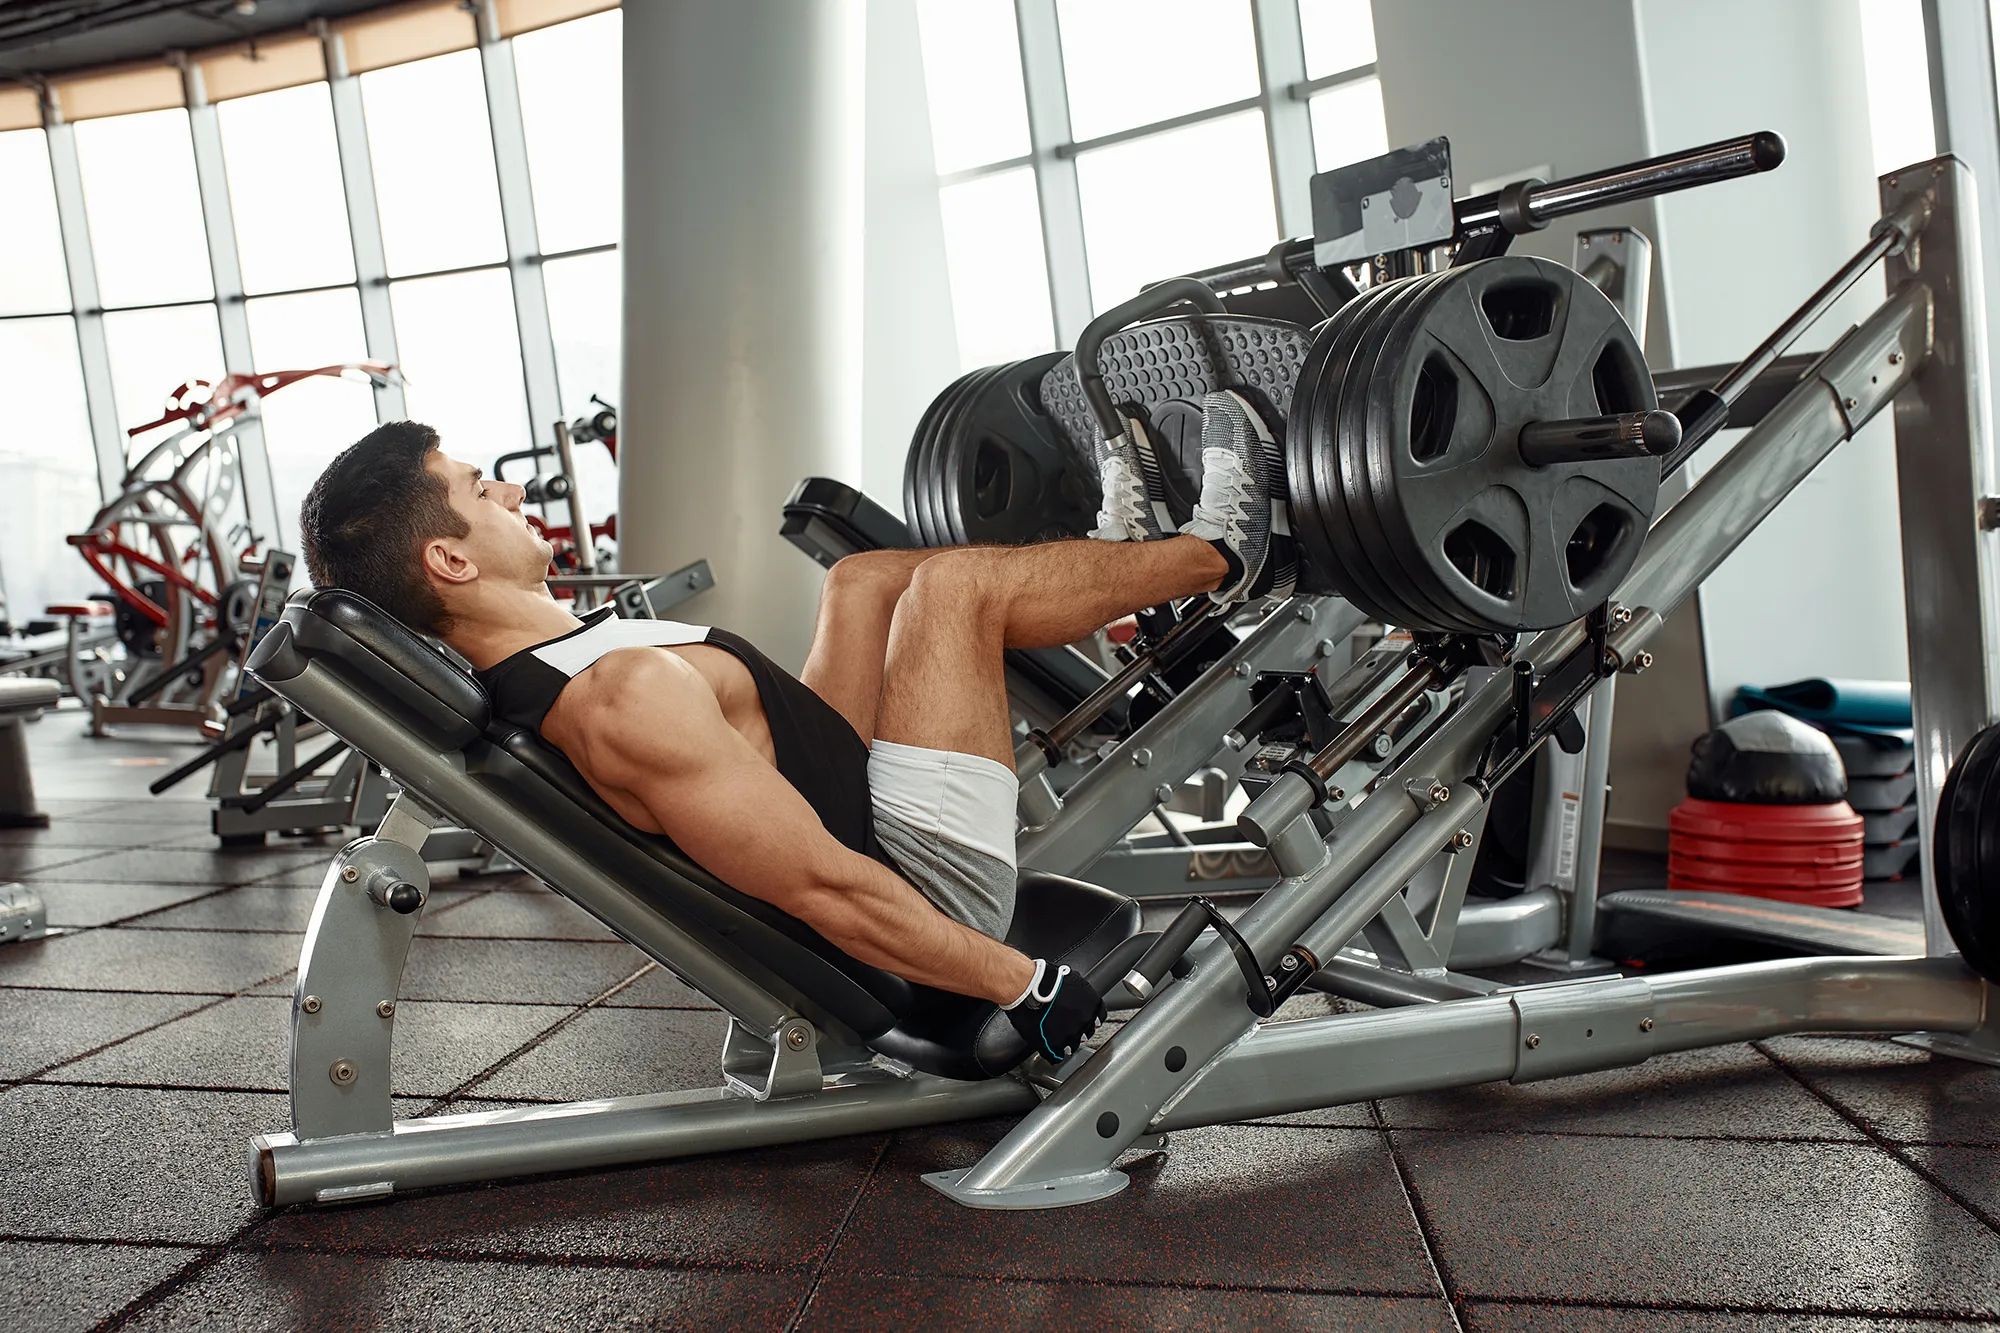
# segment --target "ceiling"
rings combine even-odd
[[[384,0],[256,0],[240,13],[238,0],[0,0],[0,78],[21,78],[156,57],[171,50],[203,48],[300,27],[312,18],[340,16],[379,6]]]

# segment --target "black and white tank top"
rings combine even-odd
[[[828,831],[848,848],[888,864],[876,840],[867,777],[868,749],[847,720],[816,694],[742,638],[724,630],[670,621],[620,618],[608,607],[591,612],[575,631],[519,651],[478,675],[489,695],[496,718],[539,733],[543,721],[567,683],[608,653],[626,647],[705,644],[725,650],[742,662],[755,683],[771,733],[778,771],[811,805]],[[655,725],[672,726],[672,718],[658,717]]]

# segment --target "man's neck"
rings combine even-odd
[[[481,588],[475,605],[459,609],[447,641],[479,670],[490,668],[517,652],[571,632],[582,624],[566,605],[553,599],[544,584],[529,588]]]

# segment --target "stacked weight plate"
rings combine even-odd
[[[1858,906],[1862,902],[1863,820],[1845,801],[1805,805],[1738,804],[1689,798],[1670,813],[1669,889],[1736,893],[1811,906],[1837,908]]]
[[[923,545],[1016,544],[1080,535],[1092,527],[1097,500],[1095,481],[1081,468],[1041,403],[1042,376],[1062,357],[1051,354],[970,372],[951,385],[933,401],[920,422],[906,459],[903,506],[913,531]]]
[[[1504,633],[1565,625],[1605,600],[1635,561],[1657,504],[1658,462],[1648,456],[1529,467],[1518,453],[1518,434],[1525,423],[1655,409],[1657,402],[1639,344],[1610,301],[1577,272],[1546,260],[1511,256],[1382,284],[1349,303],[1316,330],[1293,393],[1286,435],[1294,530],[1310,586],[1338,593],[1386,623],[1429,632]]]

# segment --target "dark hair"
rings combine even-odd
[[[303,553],[315,587],[340,587],[361,595],[415,630],[440,635],[449,630],[450,618],[441,597],[422,569],[420,553],[425,542],[438,537],[464,537],[471,528],[449,504],[447,485],[424,467],[428,455],[440,445],[437,432],[425,424],[401,421],[384,424],[341,453],[322,473],[304,499],[300,516]]]

